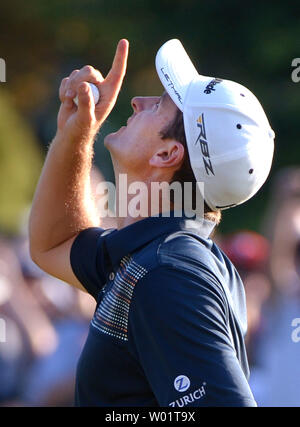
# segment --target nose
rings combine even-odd
[[[131,105],[135,113],[139,112],[139,111],[141,107],[141,97],[133,97],[131,101]]]
[[[138,113],[143,110],[147,108],[151,108],[152,107],[154,103],[158,102],[159,98],[160,97],[135,97],[131,100],[131,104],[133,109],[135,113]]]

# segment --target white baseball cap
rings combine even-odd
[[[245,87],[232,81],[200,75],[195,68],[180,41],[175,38],[166,42],[158,51],[156,57],[156,69],[162,84],[176,105],[183,113],[184,126],[190,161],[196,180],[204,183],[204,199],[212,210],[225,209],[241,204],[253,196],[260,188],[267,178],[271,167],[274,149],[274,134],[263,109],[256,97]]]

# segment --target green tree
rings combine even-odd
[[[34,190],[42,164],[42,157],[41,152],[31,129],[21,116],[17,112],[13,106],[10,98],[1,86],[0,109],[0,230],[10,233],[14,233],[18,231],[21,218],[25,208],[29,205],[32,199]]]

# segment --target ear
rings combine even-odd
[[[166,140],[162,142],[164,145],[158,149],[149,161],[150,166],[153,166],[158,168],[165,167],[174,167],[178,166],[182,161],[184,157],[184,148],[181,143],[174,140]]]

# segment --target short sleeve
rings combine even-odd
[[[101,228],[92,227],[80,232],[74,241],[71,249],[70,260],[73,272],[84,287],[97,301],[99,293],[106,281],[107,263],[107,259],[105,246],[104,235],[105,235],[116,230],[105,230]]]
[[[135,354],[146,376],[152,390],[160,406],[257,406],[238,359],[229,334],[225,298],[220,287],[204,276],[198,277],[190,273],[165,266],[160,266],[143,278],[137,286],[131,306],[129,322],[130,337]]]

